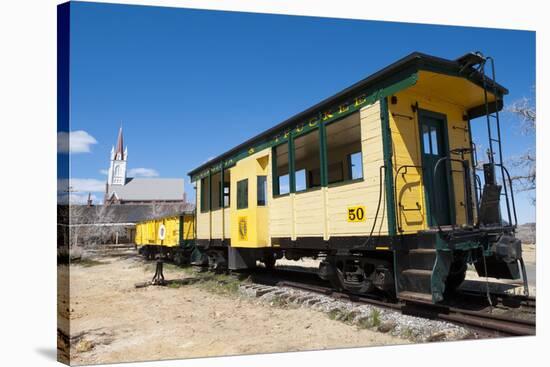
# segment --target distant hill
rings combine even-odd
[[[524,244],[535,244],[536,242],[536,223],[524,223],[526,224],[518,225],[516,235]]]

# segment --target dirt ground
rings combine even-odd
[[[240,299],[235,295],[218,295],[193,284],[177,288],[152,286],[144,288],[135,288],[134,284],[150,280],[154,272],[154,267],[131,254],[129,256],[103,257],[87,265],[70,265],[70,289],[71,295],[70,310],[73,364],[91,364],[228,355],[315,350],[343,347],[369,346],[408,343],[405,340],[381,333],[348,325],[331,319],[319,312],[301,309],[285,309],[257,304],[247,299]],[[166,279],[176,279],[188,276],[184,270],[171,267],[164,272]]]

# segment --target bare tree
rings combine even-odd
[[[107,242],[119,232],[125,233],[123,226],[117,226],[121,219],[120,215],[114,207],[102,205],[90,207],[83,205],[71,205],[70,212],[71,221],[70,230],[70,241],[71,247],[75,245],[96,244],[102,244]]]
[[[536,151],[530,148],[519,156],[511,158],[511,164],[514,169],[514,173],[512,179],[518,191],[523,192],[534,191],[536,188]],[[525,135],[534,135],[536,132],[536,109],[531,99],[524,97],[511,105],[507,110],[519,118],[521,132]],[[535,197],[531,200],[535,203]]]

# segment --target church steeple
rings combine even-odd
[[[116,154],[117,159],[125,159],[124,154],[124,150],[123,152],[124,147],[123,142],[123,134],[122,125],[119,129],[115,154]]]
[[[111,150],[111,160],[108,178],[108,185],[124,185],[126,182],[127,149],[127,147],[124,147],[123,134],[122,124],[119,129],[117,140],[116,148],[113,146]]]

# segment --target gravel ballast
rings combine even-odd
[[[473,338],[472,332],[467,329],[457,325],[442,321],[433,320],[402,314],[394,310],[367,304],[360,304],[349,301],[338,300],[331,297],[311,292],[285,287],[270,286],[244,283],[239,286],[239,296],[257,300],[257,302],[279,307],[298,308],[307,308],[327,314],[330,318],[350,324],[360,328],[366,328],[389,334],[415,342],[422,342],[460,340]]]

